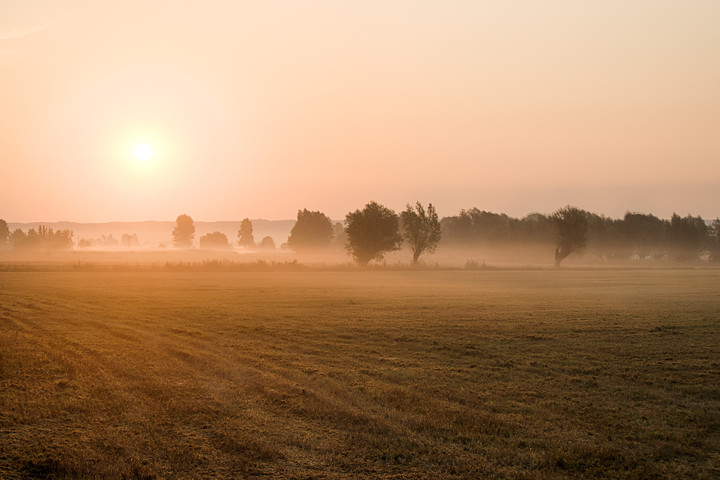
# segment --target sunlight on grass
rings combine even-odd
[[[3,387],[0,397],[0,472],[29,476],[162,478],[190,475],[348,478],[546,478],[596,476],[631,478],[709,477],[717,474],[720,416],[720,340],[718,332],[720,277],[717,271],[580,271],[152,272],[0,272],[0,378]]]

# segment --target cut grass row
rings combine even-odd
[[[362,478],[575,478],[583,476],[621,478],[710,478],[720,474],[720,272],[710,270],[642,271],[585,271],[231,272],[0,272],[0,477],[41,476],[103,478],[227,477]]]

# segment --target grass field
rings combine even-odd
[[[58,271],[0,272],[0,478],[300,478],[720,478],[720,270],[566,270],[234,272],[84,272]]]

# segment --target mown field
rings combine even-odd
[[[129,272],[37,271],[0,273],[0,478],[440,478],[720,478],[720,270],[562,270],[401,271]]]

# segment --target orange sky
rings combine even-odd
[[[172,220],[181,212],[205,221],[250,218],[293,219],[298,209],[322,210],[335,219],[373,199],[399,211],[409,201],[433,202],[444,217],[472,207],[520,216],[535,211],[548,213],[568,203],[617,218],[629,209],[669,217],[674,211],[712,218],[720,215],[720,6],[718,0],[578,1],[306,1],[56,1],[2,0],[0,14],[0,217],[12,222],[49,221]],[[144,165],[131,156],[134,144],[143,141],[152,145],[157,155]]]

